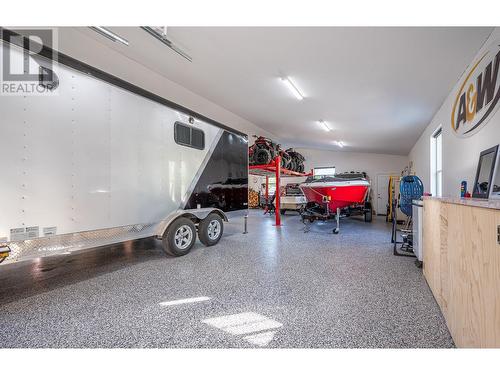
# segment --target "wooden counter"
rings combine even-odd
[[[423,269],[424,275],[443,313],[448,327],[457,347],[500,347],[500,246],[499,242],[500,212],[500,201],[493,201],[473,199],[436,198],[424,197],[423,221]]]

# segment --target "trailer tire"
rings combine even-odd
[[[373,214],[372,207],[370,203],[366,203],[365,208],[364,217],[364,221],[367,222],[372,222],[373,217],[372,219]]]
[[[223,233],[224,227],[222,218],[217,213],[211,213],[204,219],[199,223],[198,230],[198,235],[201,242],[206,246],[212,246],[218,243]]]
[[[196,228],[192,220],[184,217],[180,217],[173,222],[168,228],[162,240],[163,250],[169,255],[177,257],[188,254],[196,241]]]

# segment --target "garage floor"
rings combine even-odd
[[[413,258],[394,257],[391,252],[390,227],[380,218],[369,224],[355,218],[343,220],[340,235],[330,234],[334,224],[314,224],[309,233],[304,233],[298,216],[286,215],[283,228],[276,229],[270,216],[262,217],[261,211],[251,211],[248,235],[242,235],[242,223],[240,219],[227,226],[225,236],[219,245],[207,249],[198,242],[189,255],[179,258],[167,258],[153,240],[148,240],[66,256],[0,267],[0,347],[453,347],[453,343],[437,305],[419,269],[415,267]]]

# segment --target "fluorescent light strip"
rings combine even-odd
[[[160,303],[161,306],[172,306],[176,305],[192,303],[201,302],[205,301],[210,300],[210,297],[206,297],[204,296],[202,297],[198,297],[183,299],[169,301],[163,302]]]
[[[329,131],[328,132],[332,130],[328,124],[323,120],[319,120],[318,123],[323,127],[325,131]]]
[[[104,36],[111,40],[115,42],[118,42],[128,46],[129,42],[125,39],[121,37],[107,29],[101,26],[91,26],[93,27],[89,27],[89,28],[103,36]]]
[[[190,56],[180,49],[170,40],[163,34],[159,32],[153,28],[149,26],[141,26],[142,29],[160,41],[168,47],[180,55],[187,60],[191,62],[192,62],[192,58]]]
[[[281,79],[282,81],[288,88],[292,93],[298,100],[302,100],[304,97],[290,79],[289,77],[282,77]]]
[[[335,144],[341,148],[345,147],[344,146],[344,143],[341,141],[336,141]]]

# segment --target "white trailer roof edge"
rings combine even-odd
[[[58,63],[84,73],[135,94],[151,100],[175,110],[179,111],[239,136],[248,138],[247,134],[230,127],[181,105],[164,98],[161,96],[140,87],[113,75],[53,49],[47,46],[38,44],[30,39],[28,51],[37,49],[37,55],[42,56],[47,59],[56,61]],[[0,42],[13,44],[21,48],[26,49],[21,43],[12,43],[11,37],[16,35],[16,41],[24,41],[25,38],[21,35],[4,27],[0,27]]]

